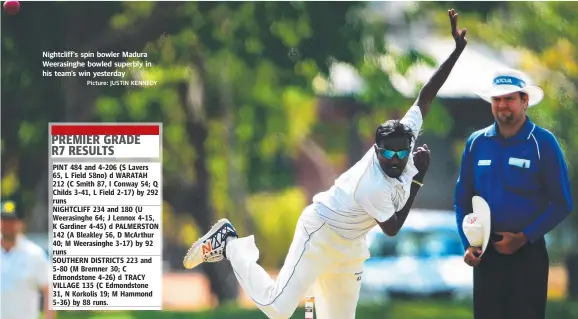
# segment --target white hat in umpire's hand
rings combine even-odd
[[[517,70],[510,69],[497,72],[494,76],[491,87],[481,92],[475,92],[479,97],[490,103],[492,102],[492,97],[495,97],[505,95],[516,92],[525,92],[528,96],[528,107],[531,107],[539,103],[544,98],[544,92],[540,87],[533,85],[529,85],[529,81],[525,74]]]
[[[465,235],[470,245],[474,247],[480,247],[482,250],[482,254],[485,252],[490,239],[491,231],[491,215],[489,206],[483,198],[479,196],[473,196],[472,201],[472,208],[473,212],[465,216],[462,226]]]

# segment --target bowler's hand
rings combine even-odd
[[[481,258],[480,256],[482,252],[481,248],[477,247],[471,247],[471,246],[466,249],[466,251],[464,255],[464,262],[468,265],[472,267],[476,266],[481,262]]]
[[[465,28],[460,30],[457,23],[458,19],[458,13],[453,9],[449,9],[448,12],[451,24],[451,33],[454,39],[456,44],[456,48],[462,50],[466,47],[467,43],[467,39],[465,38],[467,30]]]
[[[417,179],[423,179],[427,172],[429,167],[431,156],[431,152],[426,144],[422,146],[417,148],[413,155],[414,165],[419,171]]]
[[[523,233],[498,232],[495,234],[501,235],[502,239],[499,241],[493,241],[492,243],[497,252],[507,255],[512,254],[519,250],[527,241],[527,239]]]

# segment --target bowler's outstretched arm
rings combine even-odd
[[[457,25],[458,14],[453,9],[448,11],[451,24],[452,35],[454,38],[456,45],[454,50],[435,72],[425,85],[421,89],[415,104],[419,106],[422,114],[422,117],[425,118],[429,112],[431,103],[436,96],[440,88],[443,86],[459,57],[465,48],[467,41],[465,37],[466,33],[466,29],[460,30]]]

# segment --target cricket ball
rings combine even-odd
[[[15,15],[19,12],[20,8],[20,5],[18,1],[11,0],[13,1],[5,1],[3,5],[4,11],[9,15]]]

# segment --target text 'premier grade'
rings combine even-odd
[[[52,291],[50,303],[54,310],[162,310],[162,186],[161,125],[141,124],[129,125],[107,124],[98,125],[53,124],[50,129],[50,185],[51,189],[49,201],[52,250],[51,284]]]

